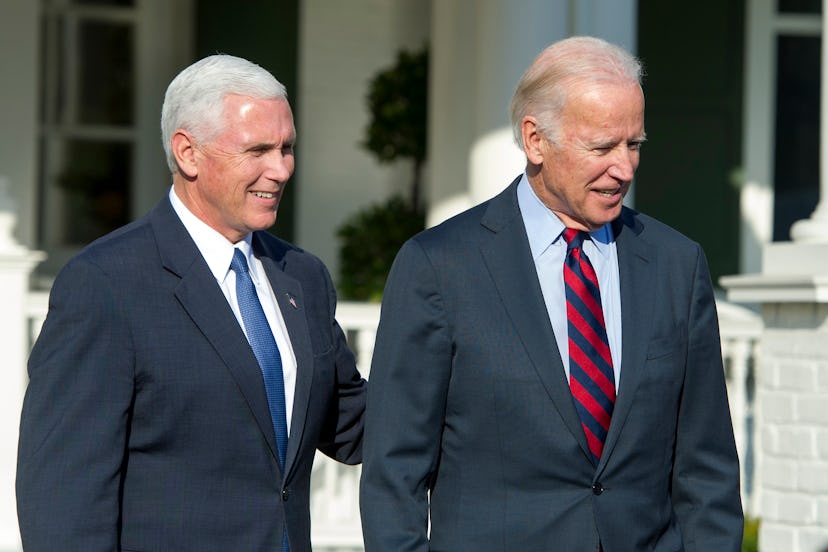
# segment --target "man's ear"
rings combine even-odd
[[[185,177],[194,178],[198,175],[198,167],[196,161],[196,156],[195,141],[189,133],[179,128],[173,135],[171,139],[171,146],[178,168]]]
[[[534,165],[541,165],[543,162],[543,144],[546,139],[539,128],[537,118],[528,115],[523,117],[521,124],[521,131],[523,143],[523,148],[528,162]]]

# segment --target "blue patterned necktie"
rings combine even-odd
[[[288,434],[286,419],[286,406],[283,374],[281,358],[278,348],[249,273],[249,268],[244,253],[236,247],[230,267],[236,273],[236,295],[250,345],[258,361],[262,373],[277,446],[279,462],[284,474]],[[285,526],[282,542],[282,552],[289,552],[287,530]]]
[[[244,253],[236,247],[230,267],[236,273],[236,291],[238,303],[250,345],[258,361],[262,373],[276,440],[280,465],[284,471],[288,435],[287,428],[284,383],[281,358],[278,348],[249,273],[249,268]]]
[[[597,278],[591,263],[582,250],[585,233],[568,227],[563,235],[568,246],[564,269],[564,276],[568,326],[568,339],[570,366],[570,386],[593,459],[596,465],[601,456],[615,402],[616,395],[613,366],[606,330]]]

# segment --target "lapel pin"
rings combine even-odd
[[[296,300],[292,295],[288,294],[286,294],[289,303],[292,307],[294,309],[298,309]]]

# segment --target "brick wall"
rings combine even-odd
[[[760,426],[759,482],[761,527],[760,532],[760,549],[764,552],[828,552],[828,304],[787,303],[766,305],[763,310],[766,328],[760,344],[757,389],[758,422]]]

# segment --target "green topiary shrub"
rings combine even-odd
[[[412,179],[410,185],[410,201],[416,210],[420,210],[422,169],[426,155],[428,69],[428,50],[424,48],[417,52],[399,51],[395,65],[376,74],[370,83],[367,98],[367,106],[372,117],[365,131],[365,138],[362,145],[382,163],[393,162],[403,157],[412,160]]]
[[[424,228],[424,216],[412,208],[409,202],[396,195],[385,203],[372,206],[353,215],[338,229],[337,236],[341,239],[339,293],[344,298],[363,301],[380,301],[388,272],[399,249],[403,242]]]
[[[342,298],[363,301],[377,301],[381,300],[387,274],[399,249],[406,240],[424,228],[425,219],[421,206],[421,174],[426,155],[426,137],[428,70],[428,50],[424,48],[417,52],[399,52],[394,66],[381,71],[371,80],[366,101],[371,116],[362,145],[382,163],[389,163],[401,159],[409,159],[412,163],[412,176],[407,197],[394,196],[385,203],[373,205],[349,217],[337,230],[339,241],[339,293]]]

